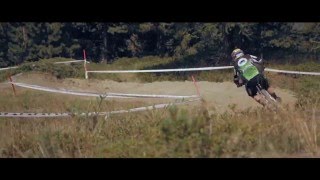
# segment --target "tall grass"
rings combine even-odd
[[[319,122],[314,112],[307,113],[298,108],[293,110],[288,109],[275,113],[264,110],[253,110],[239,111],[235,108],[233,113],[226,113],[222,114],[210,113],[205,105],[192,108],[185,108],[172,107],[168,109],[121,115],[113,115],[105,119],[101,117],[73,117],[68,119],[46,120],[29,120],[21,119],[2,121],[1,125],[0,152],[0,157],[289,157],[301,154],[307,157],[313,157],[318,156],[319,134]]]

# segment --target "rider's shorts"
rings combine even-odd
[[[247,83],[245,87],[247,92],[249,96],[254,97],[256,94],[257,96],[257,87],[255,87],[259,84],[258,83],[260,84],[262,88],[267,90],[269,87],[269,83],[267,79],[261,74],[259,74],[253,78],[248,82]]]

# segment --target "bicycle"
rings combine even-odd
[[[279,107],[279,102],[270,95],[266,89],[262,88],[263,87],[259,84],[255,87],[257,87],[257,91],[260,96],[264,99],[265,103],[265,107],[266,107],[272,110],[277,110]]]

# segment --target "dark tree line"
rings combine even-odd
[[[0,23],[0,67],[15,65],[19,64],[25,61],[35,61],[43,58],[60,57],[82,59],[82,49],[86,49],[89,59],[96,62],[105,62],[110,63],[120,57],[140,57],[149,55],[158,56],[172,56],[180,58],[192,55],[204,57],[209,60],[217,62],[221,60],[228,59],[229,55],[233,48],[237,47],[242,48],[248,52],[257,54],[258,55],[263,54],[263,58],[271,58],[278,59],[289,58],[310,57],[315,59],[319,59],[320,41],[320,23],[233,23],[130,23],[104,23],[100,22],[82,23],[35,23],[15,22],[13,23]]]

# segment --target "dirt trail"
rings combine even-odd
[[[196,89],[192,81],[165,81],[148,83],[126,82],[117,82],[109,80],[101,80],[91,79],[87,80],[83,79],[69,79],[59,80],[49,75],[37,73],[32,73],[28,74],[25,74],[21,76],[15,77],[15,81],[56,88],[62,88],[82,91],[106,93],[106,92],[121,93],[151,94],[185,95],[196,95],[197,93]],[[214,82],[201,81],[197,82],[202,96],[207,102],[209,107],[215,107],[218,112],[223,112],[229,109],[229,106],[236,105],[237,109],[255,108],[260,106],[252,99],[247,95],[244,87],[237,88],[233,83],[229,82],[218,83]],[[277,88],[276,89],[277,94],[281,96],[284,104],[289,104],[293,105],[296,99],[292,92]],[[160,102],[171,102],[167,99],[131,99],[130,101],[145,101],[147,105]],[[120,101],[128,101],[123,99]]]

